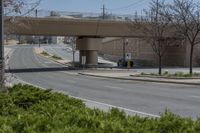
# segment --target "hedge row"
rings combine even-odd
[[[0,93],[0,133],[67,133],[111,133],[109,132],[118,133],[184,133],[200,133],[200,120],[193,121],[193,120],[180,117],[171,113],[167,112],[164,113],[161,118],[145,118],[137,116],[128,116],[123,112],[122,112],[117,109],[113,109],[108,112],[104,112],[98,109],[93,109],[87,108],[83,102],[65,95],[51,92],[51,90],[41,90],[41,89],[26,85],[17,85],[9,89],[9,94]]]

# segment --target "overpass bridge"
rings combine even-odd
[[[53,17],[6,17],[5,20],[6,33],[8,34],[27,35],[33,35],[60,36],[74,36],[78,37],[77,42],[77,48],[80,52],[80,60],[81,62],[83,56],[87,57],[86,58],[86,64],[89,65],[97,65],[98,61],[98,51],[100,48],[102,40],[102,38],[107,37],[122,37],[135,38],[144,37],[144,33],[140,30],[136,30],[131,29],[130,31],[130,26],[134,25],[137,26],[131,21],[118,21],[97,19],[95,20],[84,19],[70,18],[64,18],[55,16]]]
[[[140,31],[136,31],[130,30],[130,26],[134,23],[130,21],[114,21],[98,19],[98,20],[81,19],[71,18],[47,17],[45,18],[27,17],[8,17],[5,19],[6,23],[6,32],[11,34],[28,35],[38,35],[59,36],[78,36],[97,37],[101,37],[99,38],[108,37],[141,37],[142,35],[137,33]]]

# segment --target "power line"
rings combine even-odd
[[[147,0],[139,0],[131,4],[124,6],[112,9],[108,9],[111,11],[121,10],[129,8],[134,6],[134,7],[138,4],[142,3]]]
[[[36,9],[40,4],[42,1],[43,0],[38,0],[28,11],[21,15],[22,16],[24,16],[30,13]]]

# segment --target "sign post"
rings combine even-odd
[[[127,64],[127,68],[130,69],[131,67],[131,60],[132,56],[131,58],[131,53],[127,53],[126,56]]]
[[[86,63],[86,56],[82,56],[81,59],[81,63],[83,67],[83,69]]]

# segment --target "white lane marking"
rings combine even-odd
[[[193,98],[200,99],[200,96],[194,95],[190,96],[189,97]]]
[[[99,102],[92,100],[87,99],[79,97],[77,97],[70,95],[65,91],[58,90],[54,90],[54,91],[64,93],[62,94],[66,94],[70,96],[71,97],[82,100],[85,102],[89,102],[100,105],[106,106],[110,108],[118,108],[118,109],[133,113],[133,114],[137,114],[139,115],[152,117],[156,118],[160,118],[160,116],[158,115],[148,113],[144,112],[131,109],[126,108],[119,106],[117,106],[113,105],[100,102]],[[20,79],[22,83],[31,85],[39,88],[47,90],[46,89],[46,88],[35,85],[34,85],[23,80],[17,76],[16,76],[19,81]]]
[[[76,84],[76,81],[70,80],[68,78],[67,82],[71,83]]]
[[[50,67],[44,63],[40,61],[35,52],[33,51],[33,55],[35,59],[40,65],[44,67]],[[34,50],[34,49],[33,49]]]
[[[52,64],[52,62],[48,61],[43,62],[46,64]]]
[[[126,108],[119,106],[117,106],[113,105],[100,102],[94,101],[95,100],[90,100],[78,97],[70,96],[84,101],[90,102],[101,105],[106,106],[113,108],[117,108],[121,110],[127,111],[135,114],[140,114],[140,115],[153,117],[160,118],[160,116],[158,115],[156,115],[144,112],[134,110]]]
[[[104,86],[104,87],[113,89],[122,90],[123,90],[123,88],[112,86]]]
[[[87,99],[79,97],[72,96],[68,94],[68,95],[74,98],[76,98],[82,100],[86,102],[89,102],[105,106],[112,108],[116,108],[126,111],[136,114],[140,114],[140,115],[153,117],[160,118],[160,116],[158,115],[156,115],[144,112],[134,110],[126,108],[119,106],[117,106],[113,105],[100,102],[99,102],[92,100]],[[24,83],[27,84],[38,87],[38,88],[47,89],[36,85],[34,85],[25,81],[21,79],[17,76],[16,77]],[[67,94],[65,91],[58,91],[56,92],[61,92],[65,94]],[[124,88],[114,87],[116,89],[122,89]],[[40,62],[39,60],[35,55],[34,53],[34,55],[37,61],[38,60]],[[108,87],[113,88],[112,86],[106,86]],[[70,80],[73,82],[75,81]]]
[[[79,74],[76,72],[69,72],[71,71],[68,72],[64,71],[60,71],[68,75],[78,76]]]

